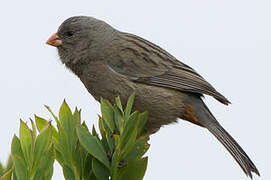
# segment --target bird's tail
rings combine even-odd
[[[216,122],[209,126],[210,125],[205,126],[223,145],[230,153],[240,166],[246,175],[252,178],[252,172],[256,173],[259,177],[260,176],[259,172],[254,164],[248,156],[240,146],[226,130],[216,121]]]
[[[207,128],[223,145],[230,153],[236,161],[240,166],[246,175],[250,177],[252,180],[252,172],[256,173],[259,177],[260,176],[259,172],[254,164],[248,156],[240,146],[226,130],[222,127],[209,110],[207,106],[200,99],[200,103],[198,100],[197,103],[193,103],[194,107],[195,107],[195,115],[201,125]]]

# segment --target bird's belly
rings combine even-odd
[[[149,132],[158,130],[161,126],[175,122],[178,117],[181,117],[181,115],[184,111],[184,102],[187,97],[187,94],[174,90],[166,88],[148,85],[133,82],[121,76],[117,76],[117,75],[111,72],[99,71],[99,73],[95,72],[97,74],[94,74],[89,71],[85,73],[84,78],[80,78],[83,83],[87,89],[96,100],[99,101],[101,97],[107,99],[113,104],[116,96],[120,96],[124,106],[130,96],[134,91],[136,95],[133,110],[137,110],[141,112],[145,111],[149,111],[149,116],[147,124],[147,128]]]

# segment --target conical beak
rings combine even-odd
[[[53,34],[47,41],[46,44],[57,47],[63,44],[62,43],[62,42],[59,37],[57,33]]]

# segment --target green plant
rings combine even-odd
[[[32,179],[39,180],[51,179],[53,172],[53,165],[55,158],[62,167],[65,179],[86,180],[106,180],[110,179],[115,180],[138,180],[143,179],[147,165],[147,157],[143,157],[149,147],[148,141],[148,137],[142,136],[144,132],[144,126],[147,120],[147,112],[140,113],[139,111],[131,112],[135,94],[132,94],[129,99],[124,110],[119,97],[117,96],[115,106],[105,99],[101,99],[101,107],[102,117],[99,117],[99,134],[93,125],[91,133],[85,123],[81,121],[80,111],[76,108],[73,114],[64,100],[60,109],[58,118],[47,105],[46,107],[53,117],[58,127],[54,128],[49,121],[35,115],[35,123],[31,120],[32,131],[29,129],[25,123],[21,120],[20,129],[20,137],[14,136],[11,149],[11,159],[6,167],[0,166],[0,172],[3,179]],[[39,134],[37,134],[36,129],[38,130]]]

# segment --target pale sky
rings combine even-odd
[[[57,113],[64,97],[72,108],[76,106],[82,109],[82,119],[87,121],[87,125],[96,124],[99,112],[99,105],[87,91],[77,77],[67,70],[60,62],[55,48],[45,45],[46,41],[50,36],[66,18],[76,15],[92,16],[107,22],[117,29],[135,34],[145,38],[159,45],[180,60],[196,70],[219,91],[227,97],[233,104],[226,107],[210,97],[206,97],[205,101],[210,109],[219,121],[244,149],[256,165],[263,178],[254,177],[257,179],[271,179],[270,163],[271,159],[270,132],[270,95],[271,87],[270,82],[271,74],[270,70],[271,64],[271,3],[267,0],[229,0],[219,1],[215,0],[163,1],[152,0],[122,1],[82,1],[52,0],[40,1],[28,0],[20,1],[11,0],[0,3],[1,40],[0,46],[1,52],[0,81],[1,87],[0,100],[1,117],[0,136],[1,140],[0,149],[0,161],[5,163],[10,152],[10,147],[13,134],[18,134],[20,118],[26,121],[35,114],[45,117],[50,118],[49,114],[42,105],[47,104]],[[157,134],[151,136],[148,167],[144,180],[171,179],[219,179],[223,180],[232,179],[248,179],[239,166],[221,144],[206,130],[186,122],[180,120],[179,123],[162,128]],[[63,179],[61,169],[55,165],[53,180]]]

